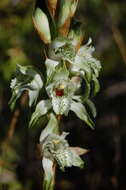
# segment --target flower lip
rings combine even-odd
[[[64,89],[58,90],[60,89],[55,89],[55,92],[56,96],[63,96],[64,94]]]
[[[64,82],[59,82],[54,89],[56,97],[57,96],[63,96],[64,95],[64,91],[66,87],[66,83],[65,85]]]

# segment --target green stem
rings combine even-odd
[[[43,181],[43,190],[54,190],[55,183],[55,179],[56,167],[56,163],[54,163],[53,170],[53,174],[49,176],[46,176],[45,174]]]

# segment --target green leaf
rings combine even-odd
[[[17,65],[16,72],[16,77],[13,79],[12,79],[10,87],[11,87],[12,91],[12,95],[11,99],[9,103],[12,109],[14,108],[15,104],[17,99],[22,95],[23,91],[28,90],[29,98],[29,106],[30,106],[34,103],[35,103],[38,97],[40,91],[43,85],[43,82],[41,77],[39,73],[38,73],[30,66],[25,66]]]
[[[31,119],[29,125],[29,127],[31,127],[35,126],[40,119],[43,115],[48,114],[46,113],[50,110],[48,109],[51,109],[52,105],[51,106],[51,101],[49,100],[43,100],[41,101],[37,104],[37,105],[34,113],[32,114]]]
[[[33,15],[33,22],[35,27],[38,32],[38,35],[39,33],[41,39],[42,39],[44,43],[49,44],[47,43],[51,43],[51,37],[49,24],[48,19],[46,15],[40,8],[36,8]]]
[[[70,110],[74,112],[78,117],[79,118],[82,120],[88,125],[92,128],[94,127],[94,123],[93,122],[90,118],[84,106],[84,105],[79,102],[78,103],[74,101],[73,100],[70,108]]]
[[[52,59],[46,59],[45,63],[47,70],[47,85],[50,81],[51,79],[52,81],[52,78],[54,75],[56,67],[59,63],[59,62],[51,60]]]
[[[43,140],[49,135],[53,133],[54,134],[59,134],[58,123],[57,119],[53,113],[50,114],[50,119],[47,125],[44,130],[42,130],[40,137],[40,142],[41,144]]]

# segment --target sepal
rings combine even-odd
[[[32,127],[36,125],[37,123],[38,121],[39,123],[40,118],[46,114],[47,114],[47,113],[51,108],[52,107],[51,100],[44,100],[40,101],[37,105],[34,113],[32,114],[31,119],[29,125],[29,127]]]
[[[49,59],[46,59],[45,63],[47,72],[47,79],[46,83],[48,84],[52,79],[54,75],[56,70],[55,71],[57,64],[58,66],[59,62]]]
[[[77,117],[84,121],[85,123],[93,129],[94,129],[94,124],[90,117],[89,118],[89,114],[87,112],[85,107],[82,103],[73,101],[72,102],[70,109],[72,111],[77,115]]]
[[[94,118],[96,117],[97,113],[95,105],[90,99],[85,100],[84,102],[88,107]]]

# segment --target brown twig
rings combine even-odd
[[[8,131],[7,137],[9,138],[7,139],[11,139],[14,133],[18,119],[20,115],[20,109],[19,108],[15,110],[11,121],[10,127]]]
[[[11,139],[15,131],[16,125],[18,121],[19,115],[20,117],[21,112],[20,108],[16,108],[16,110],[14,112],[10,125],[10,127],[8,131],[7,138],[10,139]],[[26,92],[25,91],[21,98],[20,103],[21,107],[24,107],[26,105],[28,98],[28,93]]]
[[[113,34],[113,36],[117,45],[119,49],[124,62],[126,65],[126,46],[122,35],[119,29],[116,25],[112,24],[111,26]]]
[[[111,21],[111,28],[114,39],[118,47],[123,60],[126,65],[126,45],[123,37],[119,28],[118,27],[117,22],[114,17],[113,17],[111,13],[111,9],[109,5],[105,0],[104,2],[106,7]]]

